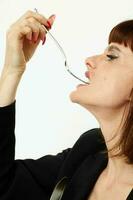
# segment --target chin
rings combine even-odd
[[[81,99],[81,95],[78,94],[77,91],[72,91],[69,96],[70,100],[74,103],[80,104],[84,103],[83,102],[82,103],[83,99]]]
[[[90,102],[92,101],[86,98],[88,97],[83,94],[85,93],[81,93],[77,92],[77,90],[73,91],[69,94],[69,99],[70,97],[71,102],[78,104],[83,107],[87,109],[88,110],[89,106],[90,108],[92,104],[93,106],[93,102]]]
[[[72,91],[69,95],[70,100],[74,103],[78,103],[77,102],[78,99],[76,93],[75,95],[75,91]]]

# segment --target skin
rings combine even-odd
[[[88,69],[89,67],[91,84],[83,86],[78,86],[75,90],[70,93],[70,98],[73,103],[77,103],[86,109],[94,115],[98,121],[101,129],[108,149],[109,149],[114,145],[121,135],[121,131],[117,131],[118,129],[124,112],[127,114],[129,109],[130,97],[133,85],[133,53],[128,46],[126,47],[117,43],[112,43],[108,46],[117,46],[121,52],[114,50],[109,51],[106,49],[102,54],[89,57],[85,60],[85,62]],[[128,184],[133,183],[133,166],[126,163],[124,156],[120,157],[112,158],[113,152],[108,155],[109,161],[102,175],[102,180],[104,180],[104,188],[110,187],[119,182]],[[117,132],[117,136],[110,143],[109,141],[116,132]],[[107,55],[113,55],[118,58],[112,59],[108,58]],[[124,119],[122,123],[123,125]]]

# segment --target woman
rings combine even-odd
[[[49,200],[47,199],[55,200],[59,199],[66,200],[118,200],[133,199],[133,192],[132,188],[133,184],[133,135],[132,131],[133,101],[132,89],[133,85],[133,20],[126,21],[119,24],[113,28],[109,36],[109,45],[102,54],[87,58],[85,62],[90,72],[91,84],[87,85],[78,86],[77,89],[70,94],[71,101],[79,104],[85,108],[95,116],[99,122],[101,128],[92,129],[81,135],[72,148],[69,148],[56,155],[47,155],[36,160],[31,159],[19,160],[14,160],[15,144],[15,138],[14,134],[15,124],[15,99],[17,88],[23,74],[26,70],[26,64],[33,55],[41,39],[45,44],[46,34],[44,27],[51,28],[55,19],[55,15],[50,16],[48,19],[38,13],[28,11],[17,21],[11,26],[7,32],[5,61],[0,80],[0,199],[5,200],[14,199],[12,200],[30,199]]]

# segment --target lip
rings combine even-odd
[[[86,71],[85,74],[86,78],[91,79],[90,75],[90,71]]]
[[[85,87],[89,85],[86,84],[79,84],[75,87],[79,88],[80,87]]]

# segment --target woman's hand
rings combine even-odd
[[[24,72],[26,67],[26,63],[30,60],[34,53],[37,47],[40,42],[41,39],[43,43],[44,44],[46,37],[46,32],[44,28],[44,26],[48,29],[50,29],[53,24],[55,17],[54,15],[53,15],[47,19],[42,15],[38,13],[30,11],[27,11],[24,15],[11,25],[6,34],[6,48],[4,65],[3,72],[4,74],[19,73],[21,73],[20,74]]]

